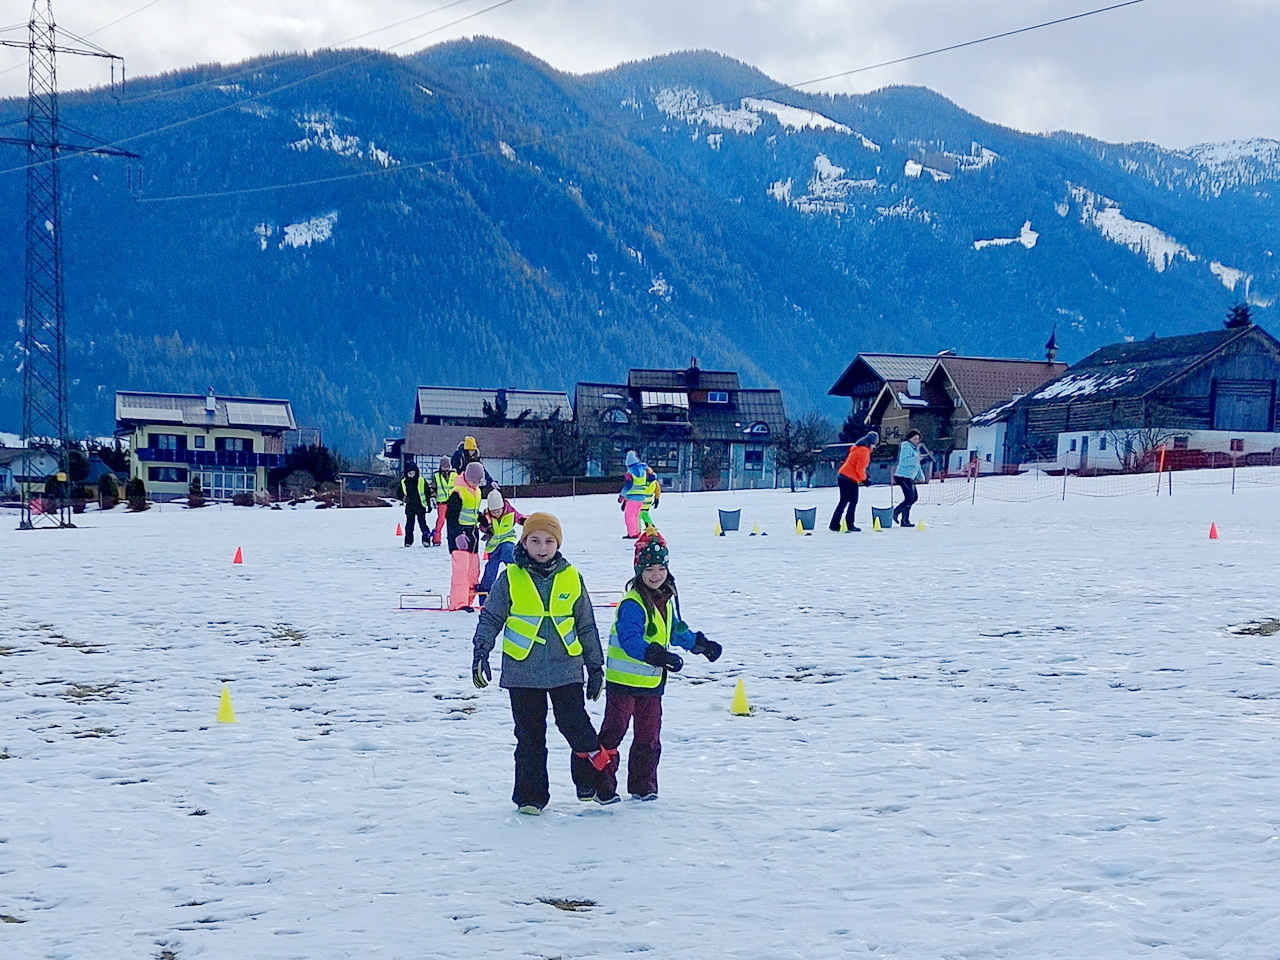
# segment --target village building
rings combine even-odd
[[[285,465],[285,434],[297,428],[290,402],[286,400],[177,394],[116,392],[116,436],[128,440],[131,450],[131,477],[143,479],[150,499],[164,501],[187,496],[192,477],[199,477],[205,499],[230,500],[237,495],[267,490],[267,471]]]
[[[405,425],[404,436],[387,441],[385,456],[396,462],[401,473],[412,461],[426,475],[435,472],[441,458],[451,456],[466,436],[475,438],[483,461],[492,478],[502,487],[528,484],[531,478],[528,462],[529,446],[539,422],[554,418],[570,421],[573,413],[568,395],[562,392],[529,390],[418,386],[411,421]]]
[[[625,470],[625,452],[633,449],[653,469],[667,490],[742,489],[773,488],[778,482],[775,447],[785,428],[786,417],[781,390],[742,388],[737,372],[702,370],[695,359],[684,369],[630,369],[626,384],[578,382],[575,393],[575,422],[586,447],[588,476],[620,476]]]
[[[57,458],[45,449],[20,447],[12,448],[0,447],[0,498],[17,498],[27,489],[37,485],[42,490],[48,478],[56,474],[59,467]]]
[[[1006,427],[1004,442],[1006,462],[1072,469],[1140,469],[1156,450],[1164,447],[1167,467],[1200,466],[1235,458],[1243,462],[1271,462],[1280,446],[1280,421],[1277,410],[1277,383],[1280,379],[1280,341],[1258,326],[1251,323],[1208,332],[1116,344],[1099,349],[1001,413]]]
[[[859,354],[830,389],[829,394],[851,398],[851,421],[856,430],[877,429],[882,444],[899,444],[911,429],[920,430],[926,448],[931,452],[931,469],[957,472],[969,469],[993,469],[985,458],[988,451],[974,446],[970,427],[978,415],[1024,395],[1067,369],[1067,364],[1055,362],[1056,347],[1051,339],[1045,361],[959,356],[949,351],[936,355]],[[841,452],[833,447],[833,458]]]

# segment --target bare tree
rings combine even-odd
[[[1148,426],[1131,428],[1117,428],[1109,430],[1103,434],[1109,444],[1122,472],[1128,473],[1143,472],[1151,468],[1154,462],[1154,453],[1162,447],[1167,447],[1177,432],[1167,427]]]
[[[829,442],[835,431],[830,422],[816,411],[811,411],[796,419],[787,419],[783,432],[776,446],[775,455],[778,468],[788,470],[790,490],[795,492],[795,477],[798,470],[811,473],[817,464],[821,448]]]

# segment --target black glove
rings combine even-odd
[[[472,677],[475,688],[482,688],[487,687],[492,678],[492,673],[487,655],[477,652],[473,659]]]
[[[691,649],[692,653],[705,656],[708,661],[715,662],[720,656],[722,652],[722,646],[718,643],[707,638],[703,632],[699,631],[695,635],[695,642]]]
[[[650,642],[646,648],[644,658],[645,662],[654,666],[664,667],[671,672],[679,672],[683,666],[683,660],[677,655],[668,651],[665,647],[656,642]]]
[[[587,698],[593,701],[598,700],[604,686],[605,676],[603,670],[597,668],[588,670],[586,686],[586,694]]]

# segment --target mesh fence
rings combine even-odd
[[[946,506],[979,501],[1024,502],[1054,498],[1081,497],[1102,498],[1177,495],[1180,491],[1213,488],[1234,492],[1241,488],[1280,487],[1280,466],[1243,466],[1211,469],[1169,471],[1150,473],[1081,475],[1072,473],[1056,474],[1034,471],[1011,476],[989,475],[972,478],[937,479],[917,487],[921,505]],[[887,501],[888,491],[877,487],[868,499],[874,506]],[[899,496],[895,489],[893,496],[895,503]]]

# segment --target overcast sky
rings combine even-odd
[[[435,33],[419,36],[500,1],[466,0],[441,11],[441,0],[54,0],[57,24],[125,58],[131,76],[211,62],[232,63],[261,53],[318,49],[373,31],[358,44],[408,53],[447,39],[480,34],[505,38],[566,71],[585,72],[676,50],[706,47],[750,63],[781,82],[796,83],[1103,7],[1108,0],[562,0],[516,0]],[[918,84],[934,89],[980,117],[1027,131],[1073,130],[1111,141],[1149,140],[1175,149],[1201,142],[1258,137],[1280,139],[1280,84],[1273,66],[1280,48],[1280,0],[1145,0],[1135,5],[1031,32],[811,86],[810,91],[863,92],[891,84]],[[0,49],[0,96],[26,96],[25,53]],[[102,62],[63,56],[58,69],[63,87],[104,81],[110,76]],[[1,0],[0,27],[26,23],[30,0]],[[25,39],[25,27],[0,34],[5,39]],[[400,26],[377,29],[428,12]]]

